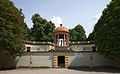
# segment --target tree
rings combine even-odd
[[[28,27],[26,23],[24,23],[25,25],[24,24],[25,28],[24,27],[25,31],[26,40],[29,40],[30,29]]]
[[[70,37],[70,41],[76,41],[77,39],[76,33],[75,29],[69,29]]]
[[[44,32],[46,36],[46,41],[51,41],[52,43],[54,38],[53,35],[53,31],[55,28],[55,24],[50,21],[46,23],[45,22]]]
[[[78,25],[74,28],[76,31],[77,32],[76,37],[77,35],[77,41],[85,41],[86,39],[85,31],[83,27],[79,24],[80,25]]]
[[[9,0],[0,0],[0,54],[1,52],[0,56],[0,65],[6,64],[5,65],[10,66],[10,61],[24,50],[25,31],[24,28],[25,28],[24,21],[24,17],[20,10],[15,7],[13,3]],[[5,55],[8,59],[8,61],[5,61]],[[2,61],[4,62],[1,63],[1,61]],[[5,67],[7,66],[3,66]],[[8,63],[5,63],[6,62]]]
[[[55,27],[54,23],[50,22],[52,21],[47,21],[47,20],[42,18],[39,14],[35,14],[32,16],[33,28],[31,28],[31,31],[29,36],[30,40],[35,41],[53,41],[53,31]]]
[[[94,41],[95,40],[94,36],[94,32],[90,33],[87,39],[87,41]]]
[[[95,26],[94,29],[95,35],[94,33],[95,37],[95,42],[99,51],[105,51],[102,53],[108,56],[108,57],[119,56],[120,56],[120,30],[119,32],[120,28],[120,0],[112,0],[108,6],[107,4],[107,8],[105,8],[102,14],[102,15]]]
[[[73,41],[85,41],[86,39],[85,31],[83,27],[79,24],[74,28],[69,30],[70,34],[70,40]]]
[[[30,39],[30,40],[35,41],[43,41],[45,38],[44,30],[43,26],[45,25],[42,25],[42,18],[39,14],[35,14],[32,16],[33,28],[31,28]]]

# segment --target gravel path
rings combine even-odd
[[[103,72],[89,71],[85,71],[70,69],[64,69],[66,68],[58,69],[39,69],[41,68],[36,69],[22,68],[22,69],[8,70],[6,70],[0,71],[0,74],[120,74],[120,72]]]

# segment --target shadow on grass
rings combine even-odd
[[[109,67],[91,67],[93,68],[89,67],[79,67],[75,68],[74,66],[74,68],[72,67],[67,68],[69,69],[81,71],[92,72],[100,72],[113,73],[120,73],[120,69],[119,68]]]

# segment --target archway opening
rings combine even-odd
[[[65,56],[58,56],[58,67],[61,68],[65,68]]]

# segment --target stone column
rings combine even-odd
[[[32,54],[33,53],[29,52],[30,59],[29,64],[29,68],[32,68]]]
[[[64,33],[63,45],[63,46],[67,45],[65,43],[65,35]]]
[[[58,68],[58,61],[57,56],[54,56],[54,61],[53,59],[54,64],[53,62],[54,65],[53,66],[54,68]]]
[[[93,67],[93,52],[90,52],[90,62],[89,60],[90,64],[90,67]]]
[[[69,35],[67,35],[66,40],[66,45],[69,45]]]
[[[68,68],[68,56],[65,56],[65,68]]]
[[[54,36],[54,43],[56,47],[56,33]]]
[[[57,43],[59,47],[59,34],[57,34],[58,38],[57,39]]]

